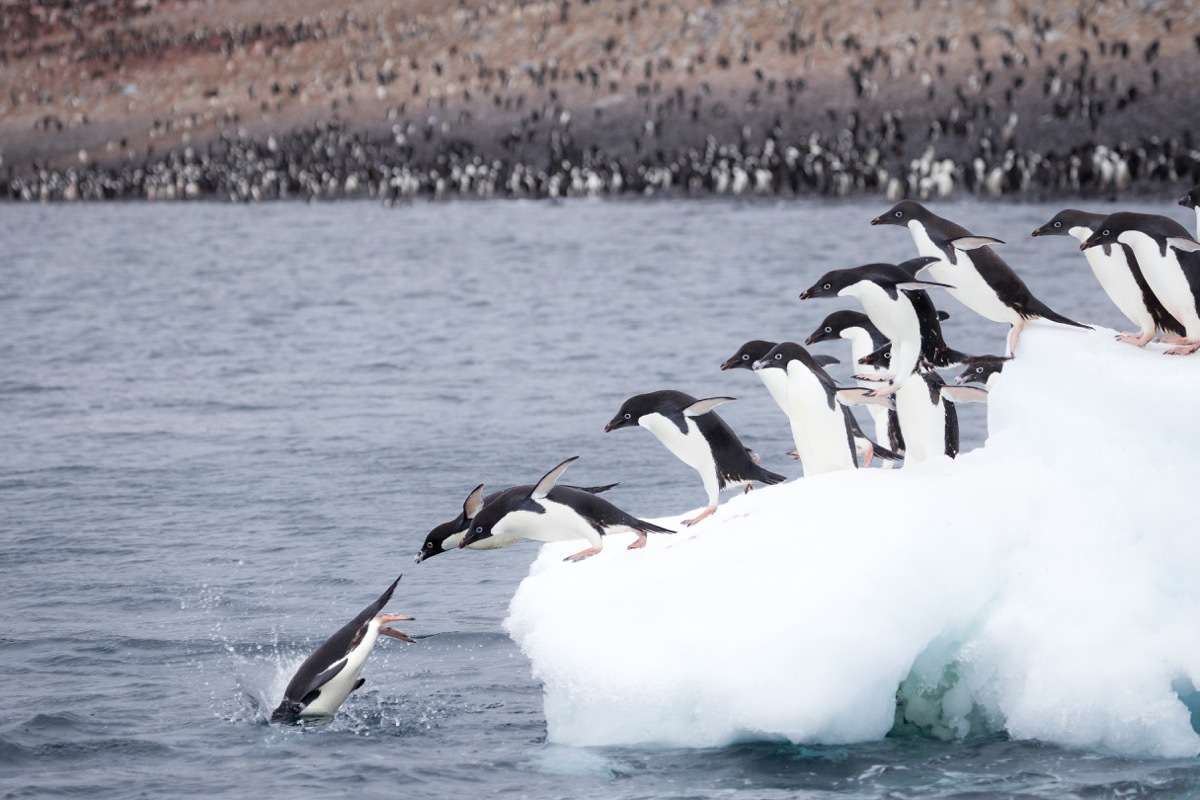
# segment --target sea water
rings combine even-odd
[[[825,270],[916,255],[906,230],[867,224],[889,204],[865,198],[854,202],[625,201],[420,203],[388,209],[372,204],[7,206],[0,215],[6,254],[0,268],[0,661],[5,687],[0,733],[0,791],[5,797],[254,796],[263,795],[598,797],[1189,796],[1200,790],[1197,759],[1135,759],[990,735],[948,742],[909,734],[853,745],[749,740],[724,747],[570,747],[547,740],[541,688],[503,626],[510,600],[538,551],[532,542],[493,552],[452,552],[414,566],[412,558],[430,527],[455,516],[470,489],[532,482],[568,456],[581,456],[567,476],[575,484],[620,483],[608,499],[643,518],[674,518],[705,503],[699,478],[642,430],[603,433],[603,425],[631,394],[664,388],[739,398],[718,411],[770,469],[798,477],[786,420],[752,374],[717,369],[748,338],[803,341],[827,313],[854,302],[799,301],[797,295]],[[389,610],[418,617],[399,626],[418,642],[380,641],[363,672],[366,682],[329,726],[305,730],[264,724],[293,671],[311,650],[404,573]],[[1004,239],[1001,252],[1047,305],[1075,319],[1120,328],[1124,322],[1093,279],[1073,239],[1029,239],[1061,206],[960,203],[935,208],[976,233]],[[949,345],[971,353],[1000,353],[1006,330],[935,294]],[[988,434],[982,406],[961,407],[963,450],[979,447]],[[813,348],[843,359],[831,372],[848,382],[848,346],[834,343]],[[1172,214],[1166,200],[1135,207]]]

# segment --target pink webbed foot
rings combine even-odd
[[[1115,340],[1133,345],[1140,347],[1146,346],[1154,337],[1154,331],[1146,333],[1141,333],[1137,334],[1125,332],[1120,333]]]
[[[573,555],[563,558],[564,562],[577,562],[585,559],[600,552],[600,548],[592,547],[594,548],[588,548]]]
[[[398,621],[410,621],[415,619],[415,617],[404,615],[380,614],[375,619],[382,625],[379,629],[379,634],[404,641],[410,643],[414,643],[414,640],[404,633],[393,628],[385,626],[388,623]]]
[[[684,520],[680,523],[685,526],[692,526],[712,515],[717,509],[716,505],[707,508],[697,516],[689,520]]]
[[[1200,350],[1200,341],[1195,341],[1193,340],[1178,347],[1170,349],[1165,352],[1166,355],[1188,355]]]
[[[637,538],[626,548],[629,550],[641,549],[645,547],[647,543],[647,534],[643,531],[637,531],[636,534]]]

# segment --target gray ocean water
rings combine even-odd
[[[771,469],[797,476],[786,422],[753,375],[716,368],[748,338],[802,340],[836,304],[796,298],[824,270],[916,255],[907,231],[867,225],[887,202],[663,202],[367,204],[5,206],[0,212],[6,254],[0,261],[0,643],[0,794],[4,797],[373,797],[690,798],[1194,796],[1200,792],[1200,762],[1127,759],[999,738],[946,743],[902,736],[850,747],[751,742],[719,749],[633,748],[574,749],[546,743],[540,690],[523,655],[501,629],[508,601],[537,552],[534,543],[492,552],[453,552],[414,566],[412,558],[430,527],[455,515],[470,488],[532,482],[565,457],[582,456],[569,475],[576,484],[621,482],[608,498],[642,517],[682,514],[705,502],[698,478],[645,433],[601,431],[626,396],[660,388],[738,397],[720,412]],[[367,682],[324,729],[300,730],[264,724],[299,661],[404,572],[390,610],[418,617],[402,626],[418,643],[379,642],[364,672]],[[1073,240],[1028,238],[1059,206],[955,203],[935,207],[975,232],[1007,240],[1002,252],[1045,302],[1071,317],[1110,326],[1123,322],[1099,290]],[[942,298],[949,344],[970,353],[1000,352],[1006,330]],[[962,412],[964,450],[986,437],[983,408],[968,405]],[[1167,201],[1142,206],[1189,221]],[[818,347],[848,362],[848,346]]]

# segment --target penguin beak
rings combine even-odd
[[[799,295],[800,300],[805,300],[810,299],[813,295],[814,291],[813,287],[809,289],[805,290]]]
[[[809,346],[813,345],[816,341],[817,334],[813,333],[806,338],[804,342],[805,346]]]
[[[613,420],[606,424],[604,428],[604,432],[607,433],[617,429],[620,425],[618,420]],[[721,367],[724,369],[724,366]]]
[[[737,361],[737,358],[731,358],[723,362],[720,366],[720,370],[726,371],[732,368]],[[607,426],[606,429],[607,432]]]
[[[386,627],[386,623],[401,621],[413,621],[415,617],[404,615],[381,614],[375,618],[381,625],[379,634],[402,640],[409,643],[416,643],[413,639],[406,634],[393,628]]]
[[[877,225],[886,224],[888,220],[888,216],[885,214],[877,217],[871,220],[871,225]]]
[[[1040,227],[1036,229],[1031,233],[1031,237],[1038,237],[1043,235],[1047,232],[1044,227]]]

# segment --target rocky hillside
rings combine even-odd
[[[909,194],[1171,191],[1200,180],[1192,129],[1199,118],[1200,5],[1188,0],[1003,0],[987,3],[946,0],[746,0],[629,0],[620,3],[595,0],[361,0],[337,4],[317,0],[8,0],[0,6],[0,57],[4,66],[0,137],[5,195],[27,199],[124,196],[261,198],[294,195],[469,193],[534,195],[669,190]]]

